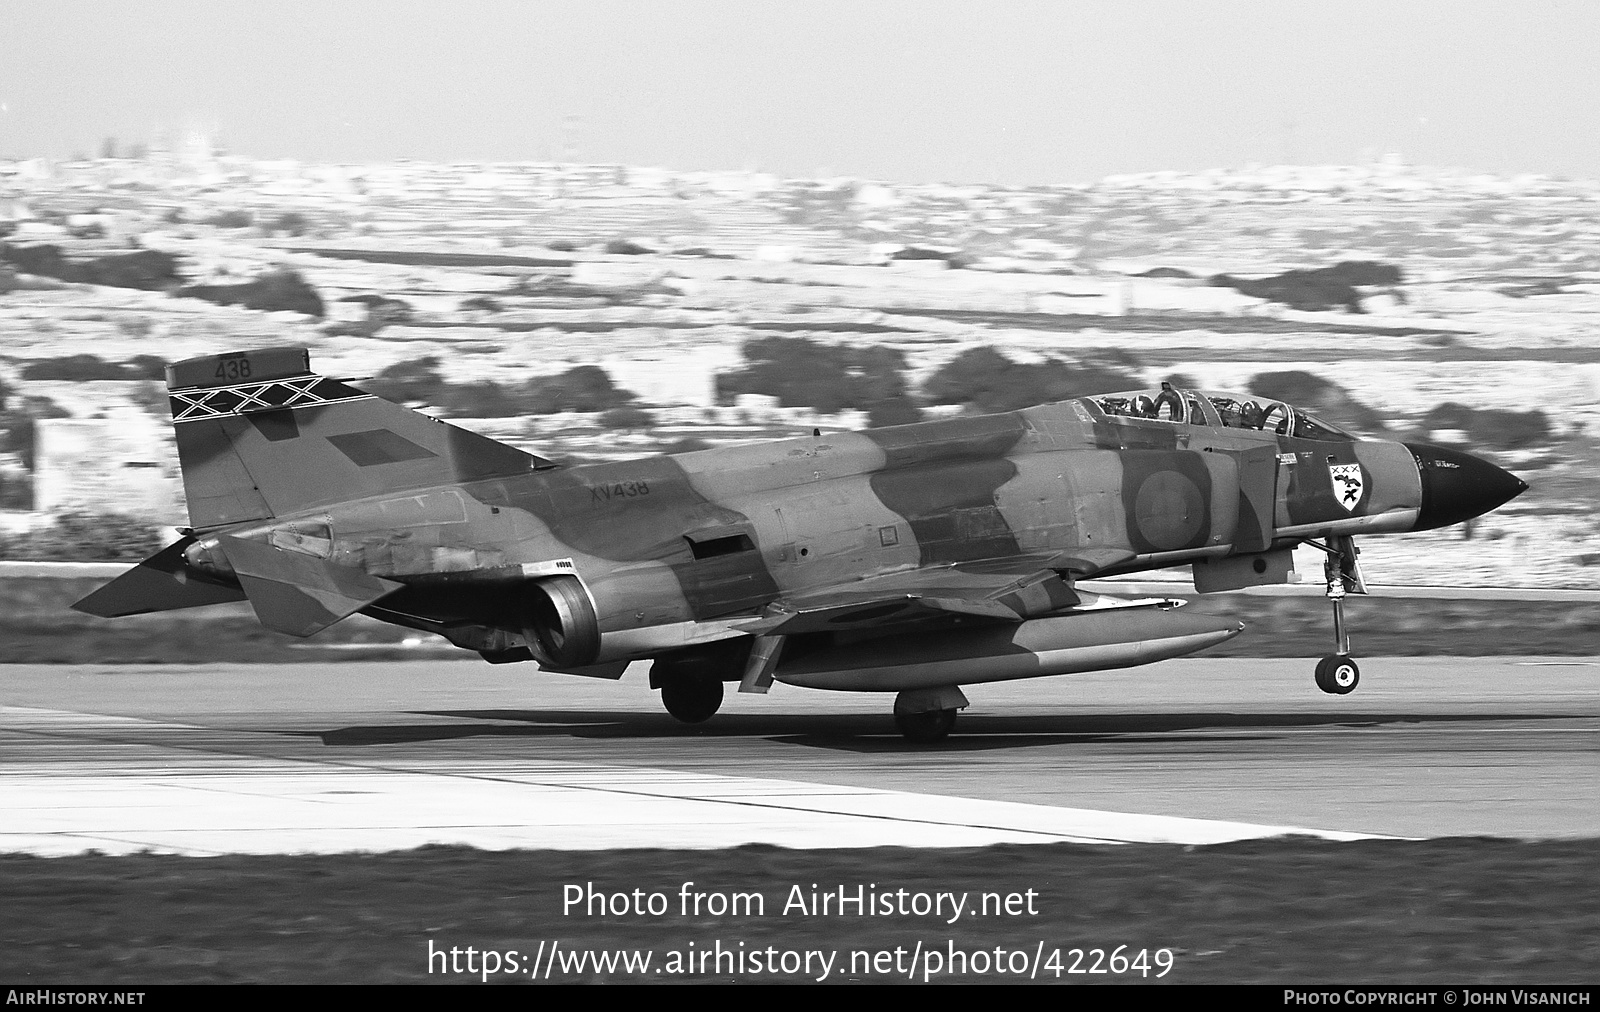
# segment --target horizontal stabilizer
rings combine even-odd
[[[298,637],[308,637],[401,588],[402,584],[377,577],[355,568],[229,536],[218,539],[262,625]]]
[[[173,610],[245,600],[245,594],[239,589],[197,578],[184,564],[184,552],[196,539],[185,537],[72,605],[73,609],[87,614],[108,618]]]

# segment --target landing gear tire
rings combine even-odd
[[[719,679],[700,677],[679,677],[667,681],[661,688],[662,702],[668,712],[680,721],[691,724],[703,723],[717,712],[724,698],[723,684]]]
[[[954,726],[958,711],[954,708],[910,713],[896,712],[894,716],[897,728],[906,739],[916,744],[931,744],[941,741],[949,735]]]
[[[1351,693],[1359,683],[1359,667],[1350,656],[1351,644],[1345,625],[1344,605],[1347,594],[1365,595],[1367,591],[1357,561],[1359,553],[1351,536],[1329,537],[1326,545],[1311,541],[1307,543],[1325,552],[1324,573],[1326,584],[1326,595],[1332,605],[1335,646],[1335,653],[1325,657],[1317,664],[1315,675],[1316,685],[1325,692],[1340,695]]]
[[[1346,655],[1331,655],[1322,659],[1317,665],[1315,677],[1316,683],[1324,692],[1341,695],[1350,693],[1358,686],[1360,677],[1359,667],[1353,659]]]

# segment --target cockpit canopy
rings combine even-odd
[[[1105,415],[1166,422],[1271,432],[1311,440],[1349,442],[1357,438],[1336,426],[1284,402],[1230,393],[1208,393],[1179,389],[1164,382],[1159,389],[1102,395],[1086,399]]]

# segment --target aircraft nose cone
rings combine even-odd
[[[1413,453],[1421,478],[1422,494],[1420,511],[1415,530],[1426,530],[1453,525],[1489,512],[1528,489],[1527,483],[1499,467],[1471,454],[1429,444],[1406,443],[1407,448]]]

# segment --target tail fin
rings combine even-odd
[[[191,526],[200,529],[267,519],[318,506],[393,491],[518,474],[551,464],[542,458],[448,424],[311,371],[306,349],[277,348],[201,357],[172,364],[166,374]]]

